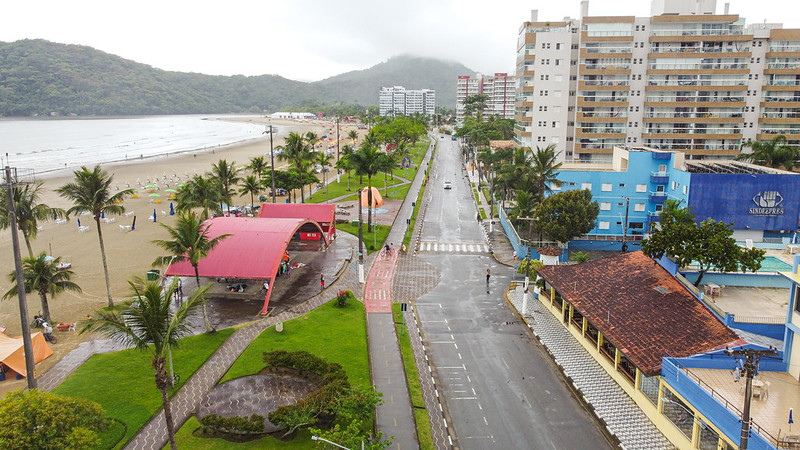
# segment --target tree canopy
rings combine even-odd
[[[699,276],[694,284],[699,287],[705,273],[711,269],[723,272],[756,271],[760,268],[765,251],[760,249],[746,249],[737,245],[733,235],[732,225],[709,218],[697,224],[689,208],[682,208],[677,200],[667,200],[660,215],[660,221],[651,236],[642,241],[642,250],[649,256],[657,260],[665,255],[672,259],[679,267],[685,267],[695,263],[698,267]]]
[[[552,195],[543,200],[534,211],[534,229],[549,239],[565,243],[592,230],[599,213],[599,206],[597,202],[592,200],[592,193],[587,190],[571,190]]]

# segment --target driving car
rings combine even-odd
[[[448,180],[444,182],[444,189],[448,190],[452,189],[452,185],[451,181]]]

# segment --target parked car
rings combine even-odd
[[[444,189],[448,190],[452,189],[452,185],[451,181],[448,180],[444,182]]]
[[[286,196],[288,193],[286,189],[280,188],[276,188],[276,192],[275,195],[278,196]],[[272,196],[272,190],[271,191],[270,189],[269,196]]]

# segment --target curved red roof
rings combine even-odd
[[[326,237],[326,243],[330,242],[332,238],[336,233],[335,228],[335,205],[331,204],[303,204],[281,203],[262,203],[259,213],[259,218],[307,218],[318,222]]]
[[[200,277],[227,277],[264,280],[268,279],[273,280],[280,264],[281,259],[293,235],[306,223],[310,223],[322,230],[316,221],[306,218],[266,218],[218,217],[204,222],[210,238],[230,233],[204,258],[197,264]],[[173,263],[165,272],[165,276],[174,276],[195,277],[194,267],[187,261]],[[266,297],[263,312],[266,312],[269,296]]]

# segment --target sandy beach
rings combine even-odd
[[[166,238],[167,234],[160,224],[174,225],[175,216],[169,216],[169,200],[162,178],[174,189],[173,179],[180,178],[184,182],[187,177],[209,171],[212,165],[223,158],[239,167],[247,165],[252,157],[262,156],[269,151],[269,137],[233,145],[174,155],[103,165],[103,169],[113,175],[112,189],[138,188],[137,180],[142,186],[159,178],[161,204],[157,204],[142,191],[139,198],[127,198],[124,203],[127,212],[133,211],[134,215],[117,216],[112,223],[101,223],[108,262],[113,298],[123,301],[129,294],[128,280],[136,276],[144,277],[154,259],[165,252],[152,244],[152,240]],[[82,289],[82,293],[64,292],[49,301],[54,328],[60,322],[78,322],[93,310],[105,306],[107,302],[96,224],[90,216],[79,216],[62,225],[50,221],[40,223],[41,229],[32,245],[35,254],[43,251],[50,255],[59,256],[72,263],[73,279]],[[280,129],[273,143],[275,147],[283,144],[283,137],[290,131],[303,132],[312,131],[321,136],[326,134],[334,139],[320,144],[323,149],[335,144],[336,126],[334,122],[317,120],[303,122],[250,117],[240,119],[265,124],[270,123]],[[69,208],[71,204],[53,191],[73,179],[71,172],[51,174],[42,180],[44,184],[41,202],[53,207]],[[51,345],[55,354],[37,366],[37,372],[42,373],[89,335],[55,331],[59,343]],[[18,300],[15,296],[0,302],[0,327],[6,327],[6,335],[19,337],[21,329]],[[13,271],[13,255],[10,231],[0,232],[0,254],[5,256],[0,260],[0,288],[4,294],[12,286],[7,275]],[[41,310],[39,297],[35,292],[27,295],[28,313],[30,318]],[[24,387],[24,381],[0,381],[0,393]],[[345,137],[350,130],[356,129],[356,124],[340,124],[340,136]],[[120,226],[130,225],[136,215],[136,231],[122,230]],[[19,238],[23,258],[28,256],[21,232]],[[235,201],[236,205],[250,204],[248,195]],[[90,228],[82,233],[78,230],[77,219]],[[287,163],[276,161],[276,167],[280,168]],[[154,208],[158,224],[152,222]],[[365,130],[358,130],[361,137]]]

